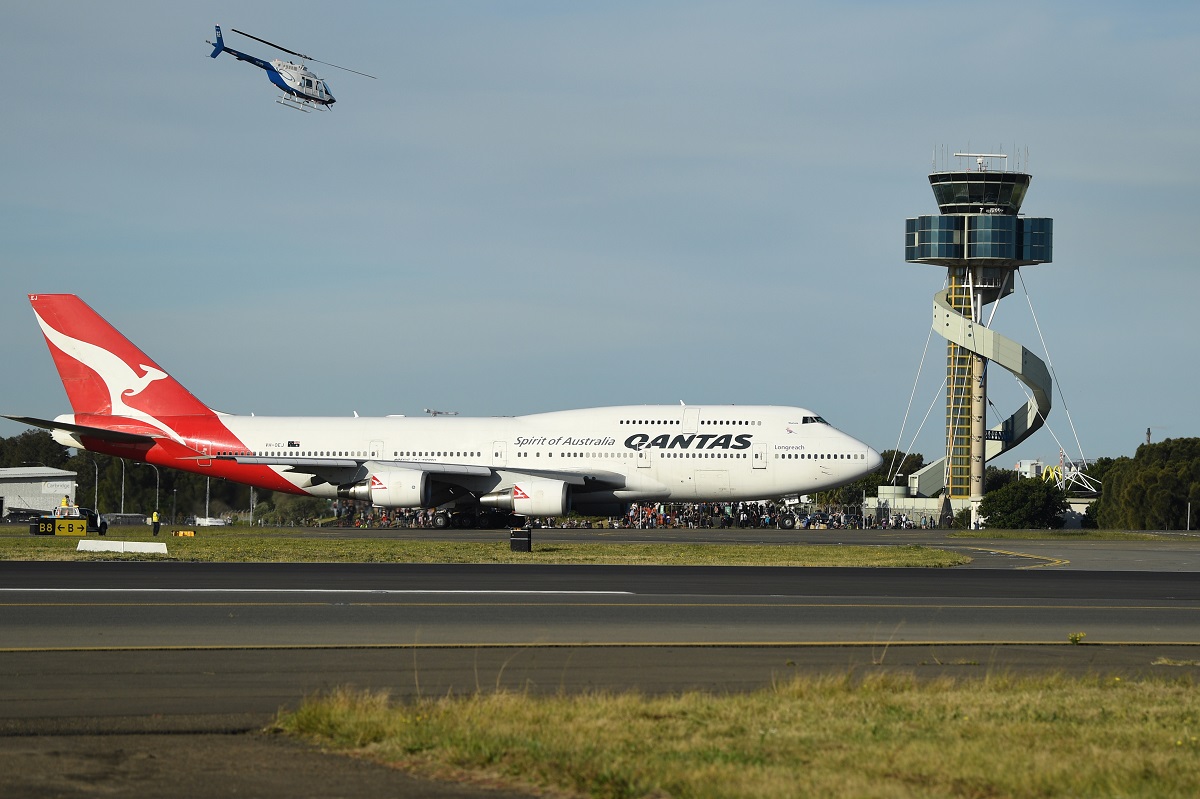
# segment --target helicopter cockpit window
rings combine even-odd
[[[310,90],[313,86],[313,83],[311,79],[305,78],[304,80],[305,88],[309,88]]]

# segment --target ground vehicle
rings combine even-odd
[[[103,537],[107,533],[108,523],[96,511],[76,506],[65,506],[56,508],[51,515],[41,517],[35,522],[30,522],[30,535],[60,535],[83,536],[89,533],[96,533]]]
[[[104,518],[110,526],[146,526],[149,522],[146,515],[142,513],[119,513],[104,513]]]

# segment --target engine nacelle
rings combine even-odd
[[[571,507],[569,485],[563,481],[548,479],[534,478],[515,483],[510,490],[486,495],[478,498],[481,505],[507,511],[526,516],[561,516],[569,512]]]
[[[425,508],[431,506],[431,485],[427,471],[408,469],[393,469],[372,473],[367,482],[338,489],[338,497],[366,501],[378,506],[393,508]]]

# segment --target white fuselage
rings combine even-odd
[[[205,449],[213,455],[243,455],[275,462],[293,459],[309,465],[326,461],[331,469],[357,462],[373,472],[394,463],[437,473],[439,468],[480,467],[476,474],[455,479],[477,494],[504,490],[528,474],[560,473],[620,477],[614,499],[676,501],[748,500],[811,493],[850,482],[878,468],[880,457],[872,448],[830,426],[812,412],[799,408],[771,406],[679,406],[606,407],[511,417],[272,417],[220,416],[221,421],[246,449],[240,451],[220,449],[217,441]],[[333,496],[336,487],[330,482],[313,484],[308,474],[291,472],[285,465],[271,467],[300,490],[315,496]]]

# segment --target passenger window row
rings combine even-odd
[[[776,453],[775,458],[778,459],[854,459],[856,460],[865,459],[865,454],[854,454],[836,453],[832,454],[820,453]]]
[[[761,426],[763,421],[755,420],[700,420],[699,425],[718,426]],[[640,426],[651,425],[681,425],[681,420],[621,420],[618,424],[625,425],[636,425]],[[804,423],[808,423],[810,419],[814,420],[825,421],[819,417],[805,417]]]

